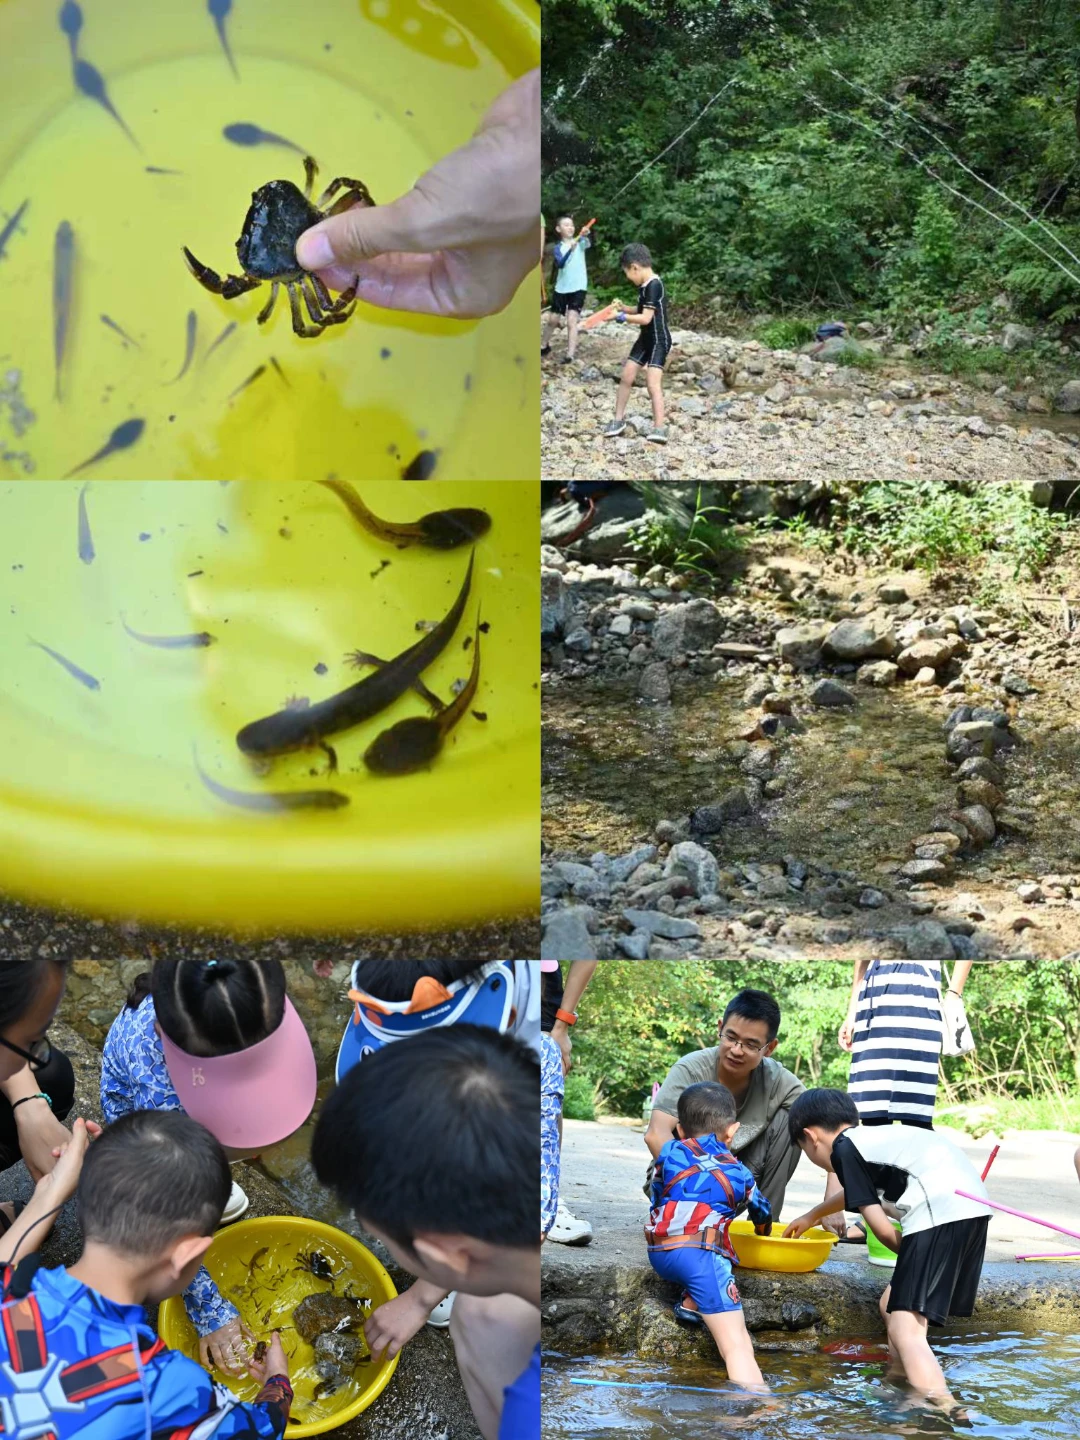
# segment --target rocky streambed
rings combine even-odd
[[[613,412],[616,383],[628,349],[626,338],[601,329],[583,334],[577,362],[562,365],[560,346],[544,366],[541,408],[543,475],[555,479],[722,478],[784,480],[816,476],[891,479],[920,475],[927,478],[1080,479],[1080,382],[1068,382],[1044,394],[1032,383],[1012,390],[988,373],[969,382],[913,369],[908,348],[893,346],[878,355],[873,342],[827,342],[817,355],[767,348],[756,341],[680,330],[665,375],[669,442],[663,447],[643,439],[652,426],[644,389],[631,398],[628,431],[614,440],[600,434]]]
[[[734,591],[694,595],[665,568],[580,562],[549,546],[543,552],[545,679],[543,949],[548,958],[727,956],[762,958],[891,954],[934,959],[1001,955],[1059,957],[1080,951],[1080,749],[1075,720],[1080,681],[1080,635],[1048,625],[1024,629],[991,607],[935,591],[923,574],[846,576],[840,568],[786,553],[751,566]]]

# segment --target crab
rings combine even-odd
[[[301,1252],[297,1256],[298,1265],[294,1268],[302,1269],[320,1279],[333,1280],[336,1276],[330,1262],[324,1255],[317,1251],[308,1253]]]
[[[345,323],[355,308],[356,282],[334,300],[318,276],[297,266],[295,244],[302,233],[321,220],[357,205],[371,206],[375,204],[364,182],[344,177],[334,178],[315,203],[312,198],[318,167],[310,156],[304,158],[306,182],[304,192],[290,180],[272,180],[255,191],[236,248],[243,274],[222,277],[199,261],[186,246],[182,250],[191,273],[206,289],[229,300],[259,287],[265,280],[271,283],[271,295],[256,319],[263,325],[273,312],[281,284],[286,286],[291,308],[293,330],[299,337],[310,338],[320,335],[328,325]],[[301,295],[312,323],[305,322],[301,309]],[[345,192],[328,204],[339,191]]]

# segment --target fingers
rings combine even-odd
[[[339,215],[330,217],[303,234],[296,243],[297,262],[305,269],[319,271],[337,268],[355,273],[355,267],[362,261],[392,250],[415,252],[434,248],[441,240],[433,238],[432,210],[419,191],[414,189],[393,203],[382,206],[355,206]]]

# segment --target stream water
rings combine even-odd
[[[547,1440],[697,1440],[708,1435],[737,1435],[746,1440],[886,1440],[901,1436],[971,1434],[993,1440],[1057,1440],[1080,1433],[1080,1336],[1007,1332],[951,1333],[933,1340],[953,1395],[967,1410],[967,1425],[915,1405],[907,1392],[884,1380],[882,1366],[839,1360],[823,1355],[762,1354],[759,1358],[774,1397],[766,1404],[726,1387],[721,1368],[704,1360],[661,1365],[636,1358],[544,1356],[544,1434]],[[576,1383],[583,1380],[615,1382],[615,1386]],[[699,1389],[659,1388],[654,1382]]]
[[[544,690],[543,835],[550,846],[588,855],[598,850],[620,855],[649,837],[658,820],[675,818],[716,799],[748,777],[739,767],[748,745],[731,741],[755,721],[742,699],[746,679],[676,679],[672,704],[657,705],[638,699],[633,680],[550,681]],[[909,856],[909,839],[927,829],[934,814],[952,806],[955,788],[944,758],[941,697],[922,698],[905,689],[883,691],[858,686],[855,709],[821,710],[797,704],[806,730],[781,740],[773,775],[783,777],[784,792],[709,840],[720,861],[777,862],[788,855],[866,876],[887,871]],[[1035,819],[1031,836],[996,843],[975,861],[979,872],[1021,875],[1074,868],[1080,861],[1080,742],[1075,725],[1049,707],[1031,709],[1031,720],[1020,726],[1026,742],[1007,760],[1010,804],[1031,806]]]

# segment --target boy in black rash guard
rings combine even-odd
[[[973,1310],[984,1258],[989,1220],[986,1206],[957,1194],[958,1190],[981,1199],[988,1195],[977,1171],[957,1145],[937,1133],[913,1126],[861,1127],[854,1101],[843,1091],[814,1088],[797,1097],[789,1112],[790,1136],[816,1166],[835,1174],[844,1188],[787,1226],[784,1237],[797,1237],[834,1210],[858,1210],[879,1241],[898,1255],[892,1281],[881,1296],[880,1309],[886,1326],[893,1376],[904,1378],[933,1405],[953,1411],[956,1404],[928,1342],[927,1326],[942,1327],[949,1316],[969,1317]],[[899,1237],[883,1205],[904,1203]]]
[[[668,322],[666,293],[663,280],[653,271],[650,251],[641,243],[626,246],[620,258],[621,267],[629,280],[638,286],[639,293],[636,313],[627,313],[621,301],[616,318],[618,322],[640,327],[640,333],[623,368],[617,394],[614,420],[606,426],[603,433],[609,437],[618,436],[626,429],[625,410],[638,373],[643,369],[653,415],[653,430],[646,435],[647,440],[662,444],[667,442],[662,387],[663,368],[672,344]]]

